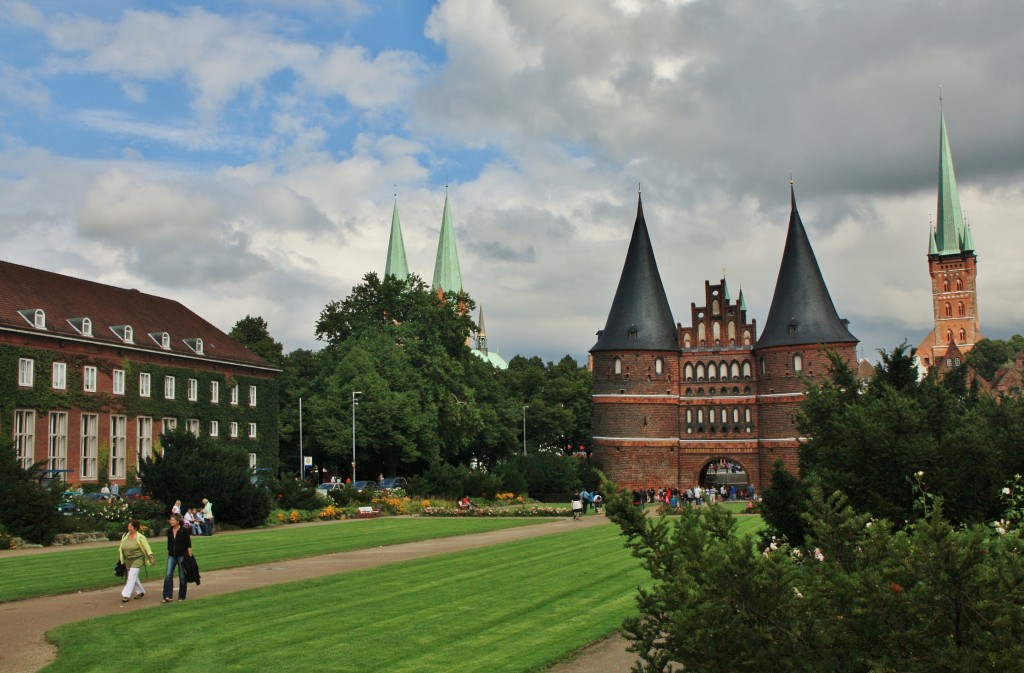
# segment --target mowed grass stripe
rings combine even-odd
[[[460,672],[516,673],[535,670],[617,629],[624,617],[635,611],[635,588],[646,580],[638,561],[628,553],[615,526],[603,526],[316,579],[164,606],[63,626],[49,634],[60,647],[58,660],[46,669],[47,673],[105,671],[124,654],[125,643],[133,643],[132,669],[168,672],[267,671],[282,673],[315,670],[403,673]]]
[[[203,572],[411,542],[485,532],[512,527],[550,522],[550,519],[506,519],[382,518],[309,526],[293,526],[235,534],[193,538],[193,546]],[[0,602],[115,586],[124,582],[113,575],[113,567],[117,559],[116,545],[104,545],[80,550],[70,550],[27,556],[0,557]],[[149,569],[150,577],[162,577],[166,559],[165,537],[149,540],[157,560],[156,566]]]

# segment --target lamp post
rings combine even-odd
[[[355,483],[356,479],[356,407],[358,404],[357,396],[361,394],[361,391],[353,391],[352,394],[352,482]]]
[[[523,405],[522,410],[523,408],[523,452],[524,458],[527,454],[527,451],[526,446],[527,446],[526,423],[526,410],[528,409],[528,405]]]
[[[300,482],[305,482],[305,468],[303,452],[303,429],[302,425],[303,421],[302,408],[302,398],[299,398],[298,402],[299,424],[299,454],[300,478]]]

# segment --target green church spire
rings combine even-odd
[[[435,263],[432,287],[433,291],[442,290],[446,293],[456,293],[461,292],[463,287],[454,231],[451,216],[448,197],[446,193],[443,213],[442,224]]]
[[[935,233],[935,241],[938,255],[959,254],[962,250],[965,228],[957,187],[951,152],[949,145],[944,115],[940,111],[940,155],[937,218]]]
[[[406,280],[408,276],[408,267],[397,207],[397,198],[394,204],[390,236],[385,271],[385,276],[389,275],[393,275],[400,280]]]

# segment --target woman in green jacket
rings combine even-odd
[[[145,594],[144,588],[139,579],[139,572],[145,564],[153,565],[155,561],[151,548],[146,538],[139,530],[140,526],[138,519],[131,519],[127,525],[127,533],[122,537],[119,549],[119,559],[127,568],[127,577],[125,585],[121,593],[121,602],[128,602],[134,594],[135,599],[142,598]]]

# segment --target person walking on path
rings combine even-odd
[[[119,559],[127,568],[127,579],[121,594],[121,602],[128,602],[131,598],[140,599],[146,594],[139,578],[140,571],[145,564],[154,565],[155,561],[151,548],[146,538],[140,531],[140,525],[138,519],[131,519],[127,524],[127,531],[121,540],[119,547]]]
[[[192,556],[191,536],[187,527],[183,525],[183,518],[181,514],[172,514],[169,519],[169,528],[167,534],[167,540],[168,556],[163,589],[163,603],[170,603],[173,599],[173,578],[174,570],[178,569],[179,583],[179,601],[185,601],[187,592],[187,583],[185,571],[183,564],[185,556]]]
[[[204,535],[212,536],[214,532],[214,524],[213,505],[207,498],[203,498],[202,501],[203,506],[202,513],[204,521],[203,528],[204,526]]]

